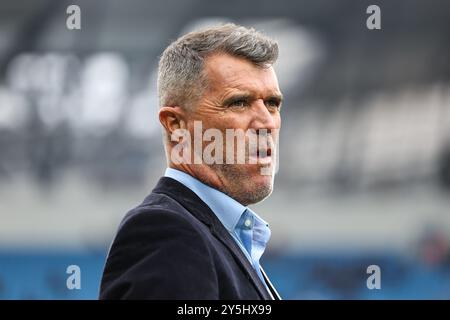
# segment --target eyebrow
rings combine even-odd
[[[233,94],[227,98],[223,101],[223,105],[226,106],[232,103],[233,102],[241,100],[248,101],[255,100],[255,95],[249,92],[247,93],[239,93]],[[267,96],[269,97],[264,98],[265,101],[270,100],[275,100],[280,103],[282,103],[283,99],[283,95],[280,93],[274,93]]]

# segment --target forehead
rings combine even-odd
[[[275,72],[272,66],[266,68],[262,68],[245,59],[239,57],[235,57],[227,54],[216,54],[207,58],[205,62],[205,70],[207,74],[210,89],[223,91],[224,90],[242,90],[249,91],[260,94],[269,94],[280,93],[278,82]]]

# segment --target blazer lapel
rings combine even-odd
[[[272,300],[272,298],[253,267],[250,263],[248,259],[237,244],[236,242],[225,228],[218,219],[217,220],[220,225],[214,224],[211,230],[216,237],[228,248],[235,258],[240,264],[243,269],[253,284],[254,284],[262,298],[266,300]]]
[[[262,299],[267,300],[272,300],[272,298],[251,264],[236,242],[210,208],[193,192],[188,188],[174,179],[166,177],[162,177],[159,181],[153,192],[166,194],[178,202],[197,218],[209,227],[213,235],[227,247],[242,269],[246,274],[248,278],[257,290]],[[269,287],[272,287],[266,275],[263,273]]]

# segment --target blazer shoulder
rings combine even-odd
[[[195,229],[202,229],[203,224],[193,216],[190,212],[174,199],[164,194],[151,193],[141,204],[127,212],[118,227],[118,234],[122,229],[137,225],[142,226],[154,227],[160,223],[181,225],[185,227],[191,227]]]
[[[147,201],[128,212],[120,225],[109,251],[102,280],[100,298],[155,298],[159,297],[172,298],[185,298],[192,294],[192,288],[198,286],[200,290],[192,296],[197,297],[202,297],[202,292],[210,292],[214,295],[207,297],[212,298],[217,295],[216,273],[209,241],[199,222],[182,207],[177,205],[175,201],[166,196],[162,195],[154,197],[151,201]],[[198,285],[201,278],[205,281]]]

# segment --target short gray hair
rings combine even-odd
[[[215,53],[224,53],[249,60],[258,67],[267,67],[275,63],[278,57],[278,46],[276,42],[252,28],[248,28],[229,23],[197,31],[191,32],[179,38],[167,47],[160,58],[158,72],[158,93],[160,106],[172,106],[177,105],[188,107],[197,101],[207,86],[207,79],[203,71],[204,59]]]

